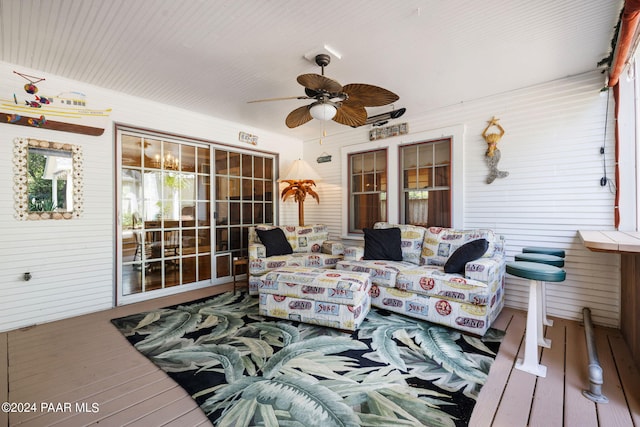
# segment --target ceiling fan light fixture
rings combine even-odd
[[[334,118],[337,112],[336,107],[329,103],[317,102],[312,104],[309,110],[312,117],[316,119],[325,121],[330,120]]]

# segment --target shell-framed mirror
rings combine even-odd
[[[83,158],[81,146],[66,143],[46,141],[32,138],[15,138],[14,143],[13,159],[14,171],[14,193],[15,217],[19,220],[39,220],[52,219],[56,220],[71,219],[80,217],[83,210]]]

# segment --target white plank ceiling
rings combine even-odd
[[[295,81],[299,74],[320,72],[319,68],[303,56],[327,46],[341,54],[325,69],[325,75],[343,83],[368,83],[386,88],[401,96],[393,108],[408,108],[402,122],[442,107],[594,70],[598,62],[609,54],[612,37],[624,0],[320,0],[0,0],[0,60],[46,73],[46,77],[61,76],[306,140],[318,137],[319,124],[310,122],[295,129],[287,129],[284,120],[289,111],[312,101],[292,100],[247,104],[254,99],[304,95],[304,88]],[[349,132],[351,128],[329,122],[328,133]],[[370,115],[390,110],[391,106],[367,109]]]

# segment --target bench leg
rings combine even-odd
[[[546,317],[546,311],[545,286],[545,282],[540,281],[536,281],[537,305],[537,345],[542,347],[549,348],[551,347],[551,340],[544,338],[544,321]]]
[[[538,297],[541,293],[539,289],[539,282],[531,279],[530,283],[527,319],[525,341],[524,359],[518,359],[515,368],[542,377],[546,377],[547,367],[538,363],[538,329],[542,329],[541,318],[539,315],[539,306]]]
[[[547,299],[546,298],[546,283],[542,281],[541,285],[542,295],[542,302],[543,300],[542,309],[542,321],[544,325],[549,326],[553,326],[553,320],[547,318],[546,303]]]

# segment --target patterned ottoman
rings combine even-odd
[[[288,267],[274,270],[259,277],[258,285],[259,301],[259,311],[262,315],[320,325],[352,331],[357,329],[366,316],[370,308],[370,295],[371,281],[368,273],[340,271],[302,267]]]

